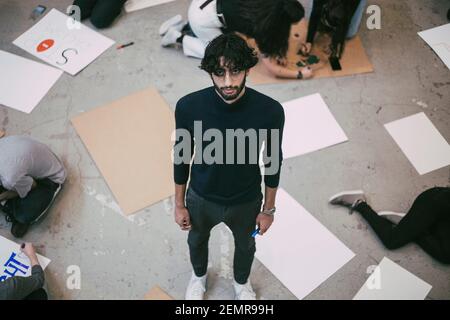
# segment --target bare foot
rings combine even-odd
[[[0,138],[3,138],[5,135],[6,134],[5,131],[0,129]]]

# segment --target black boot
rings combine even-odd
[[[29,226],[29,224],[24,224],[17,221],[13,221],[12,223],[11,232],[13,236],[17,238],[21,238],[27,233]]]

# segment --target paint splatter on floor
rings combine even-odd
[[[90,196],[95,198],[103,207],[106,207],[118,213],[123,216],[125,216],[124,215],[118,204],[109,196],[103,194],[97,193],[97,191],[93,188],[89,186],[83,186],[83,189],[86,194]]]
[[[423,108],[428,108],[428,106],[425,102],[415,99],[411,100],[419,106]]]

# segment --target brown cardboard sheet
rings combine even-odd
[[[104,178],[124,214],[129,215],[166,198],[174,194],[174,186],[172,176],[172,170],[171,152],[172,148],[171,135],[174,128],[174,114],[155,88],[149,88],[79,115],[71,119],[73,125]]]
[[[158,286],[154,286],[144,297],[144,300],[174,300],[174,298],[169,295]]]
[[[313,79],[329,77],[338,77],[373,72],[374,70],[372,65],[368,58],[360,38],[357,36],[347,41],[343,55],[340,61],[343,70],[333,71],[328,61],[328,56],[323,50],[326,46],[329,40],[328,36],[319,35],[315,41],[311,54],[317,56],[321,61],[317,64],[312,66],[314,73]],[[277,78],[269,73],[269,71],[264,67],[261,61],[251,70],[249,77],[252,84],[266,84],[283,83],[289,81],[300,81],[295,79],[285,79]],[[287,67],[293,70],[300,70],[296,63],[300,61],[301,56],[297,54],[299,47],[295,42],[291,40],[287,57]]]

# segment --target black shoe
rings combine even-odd
[[[21,238],[27,233],[29,226],[29,224],[25,224],[15,221],[12,222],[11,232],[13,236],[17,238]]]
[[[1,208],[2,210],[5,214],[5,218],[6,222],[13,222],[15,221],[14,216],[8,202],[6,202],[6,204]]]
[[[10,201],[6,201],[2,206],[0,203],[0,211],[1,211],[7,215],[5,216],[8,216],[12,215],[12,210]],[[9,220],[8,222],[10,222]]]
[[[5,215],[6,213],[5,218],[6,222],[14,222],[14,217],[13,219],[12,213],[11,215],[8,211],[4,211]]]

